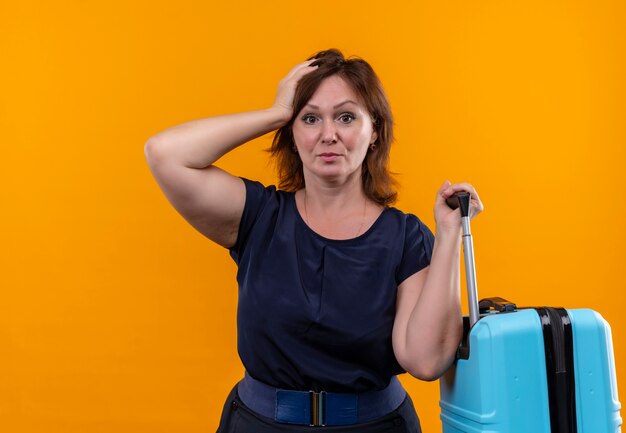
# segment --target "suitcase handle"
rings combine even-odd
[[[479,309],[480,313],[486,313],[493,309],[499,312],[511,312],[517,309],[517,305],[509,301],[500,297],[492,297],[483,299],[479,303]]]
[[[477,292],[473,245],[470,227],[470,219],[469,215],[470,205],[470,193],[463,191],[454,194],[445,201],[452,209],[460,208],[463,234],[463,249],[468,296],[469,316],[469,324],[470,330],[479,318],[479,309]]]
[[[461,216],[464,217],[469,216],[470,193],[463,191],[454,194],[446,199],[446,203],[451,209],[455,209],[461,206]]]

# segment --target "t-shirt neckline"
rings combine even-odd
[[[367,237],[380,223],[383,217],[392,207],[385,206],[382,211],[368,229],[361,234],[353,238],[339,239],[328,238],[320,234],[311,228],[306,222],[300,213],[297,207],[295,197],[295,193],[290,193],[290,204],[294,213],[298,221],[305,229],[307,231],[314,236],[326,242],[337,243],[350,243],[355,242]]]

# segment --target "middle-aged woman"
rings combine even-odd
[[[415,216],[392,207],[397,195],[387,167],[393,134],[391,112],[381,84],[369,64],[358,58],[345,59],[338,50],[327,50],[294,67],[280,83],[275,101],[271,108],[197,120],[167,129],[148,140],[145,150],[149,165],[163,192],[183,217],[206,237],[227,248],[238,266],[239,299],[238,314],[238,350],[246,371],[245,378],[234,387],[226,402],[218,432],[292,432],[319,431],[374,432],[420,432],[420,426],[413,404],[395,376],[405,371],[422,380],[436,380],[451,364],[462,333],[460,301],[460,213],[449,209],[444,200],[459,190],[471,193],[471,215],[476,215],[484,208],[472,185],[444,183],[435,196],[436,236]],[[248,141],[277,129],[271,150],[278,164],[279,189],[232,175],[213,165],[220,157]]]

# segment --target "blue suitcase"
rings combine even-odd
[[[460,204],[463,224],[463,245],[467,282],[470,316],[464,318],[465,332],[455,363],[440,380],[440,396],[441,418],[444,433],[610,433],[621,432],[620,404],[618,400],[610,325],[597,313],[587,309],[538,308],[518,309],[515,305],[500,298],[492,298],[477,302],[473,249],[468,217],[469,195],[458,196],[459,204],[449,199],[449,204],[454,207]]]

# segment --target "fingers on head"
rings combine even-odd
[[[286,78],[290,78],[301,74],[309,71],[317,67],[311,67],[310,63],[311,64],[313,60],[308,60],[304,62],[296,65],[292,68],[286,76]]]
[[[289,73],[288,78],[294,78],[298,81],[303,76],[317,69],[317,66],[312,66],[305,63],[304,63],[297,66]]]

